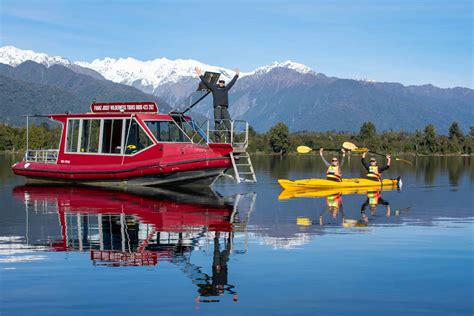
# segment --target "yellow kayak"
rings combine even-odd
[[[284,189],[278,197],[279,200],[283,200],[295,198],[319,198],[326,197],[331,195],[340,194],[344,195],[361,194],[366,194],[370,191],[389,191],[397,189],[397,185],[392,185],[388,186],[371,188],[360,188],[362,187],[354,188],[314,188]]]
[[[279,183],[285,190],[317,189],[325,189],[348,188],[372,188],[391,187],[399,185],[400,179],[384,179],[381,181],[375,181],[367,179],[361,178],[352,178],[344,179],[340,182],[337,182],[324,179],[320,179],[314,178],[316,179],[289,180],[283,179],[278,180]]]

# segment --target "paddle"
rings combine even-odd
[[[319,149],[314,149],[307,146],[298,146],[297,148],[297,152],[301,154],[305,154],[310,152],[314,150],[318,150],[319,152]],[[323,149],[326,151],[340,151],[340,149]]]
[[[344,142],[342,146],[345,149],[355,152],[361,152],[363,153],[371,151],[367,148],[358,148],[355,144],[348,142]],[[407,160],[396,157],[391,157],[397,161],[399,161],[407,163],[411,165],[413,163]],[[373,154],[386,157],[386,154],[384,154],[376,152],[370,152]]]

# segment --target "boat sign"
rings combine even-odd
[[[94,113],[158,113],[158,108],[155,102],[121,102],[105,103],[103,102],[99,103],[95,102],[91,104],[91,111]]]

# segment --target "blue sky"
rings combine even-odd
[[[288,59],[302,63],[319,72],[343,78],[362,78],[411,84],[431,83],[443,87],[463,86],[473,88],[473,1],[402,0],[394,1],[340,1],[336,0],[318,1],[212,1],[90,0],[79,1],[55,0],[0,0],[0,44],[63,56],[75,61],[107,57],[132,57],[143,60],[165,57],[172,59],[191,58],[210,64],[249,71],[259,66]]]

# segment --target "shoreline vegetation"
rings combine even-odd
[[[283,123],[278,123],[265,133],[258,133],[251,127],[249,131],[249,143],[248,152],[252,154],[289,155],[296,154],[296,147],[302,145],[316,149],[323,148],[341,148],[342,143],[348,141],[355,143],[360,147],[367,147],[371,151],[395,154],[401,154],[425,156],[469,156],[474,154],[474,126],[470,126],[469,131],[465,134],[457,122],[453,122],[447,131],[447,135],[438,134],[433,125],[429,124],[422,130],[418,130],[414,132],[395,131],[391,130],[377,133],[374,123],[364,122],[358,133],[352,132],[339,132],[335,131],[319,132],[302,131],[290,133],[288,127]],[[29,149],[47,149],[58,148],[62,127],[52,127],[45,122],[38,125],[32,124],[29,128]],[[26,127],[14,127],[0,122],[0,152],[7,153],[17,153],[26,150]]]

